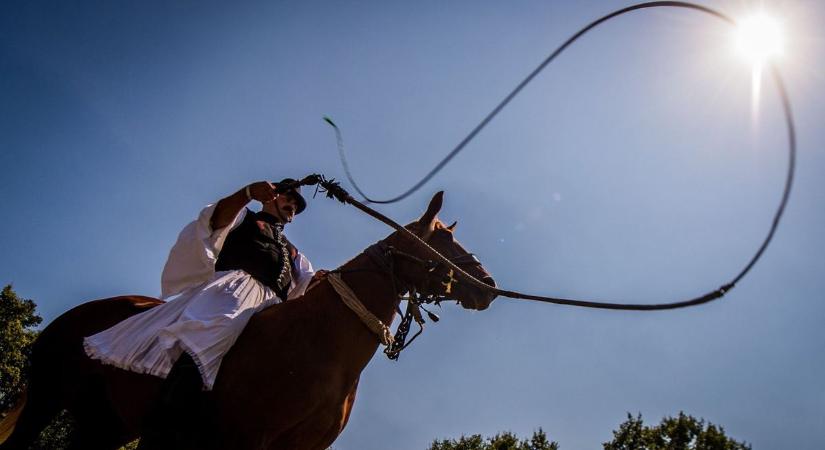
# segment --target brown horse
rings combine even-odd
[[[360,374],[379,347],[376,335],[344,304],[328,280],[323,280],[300,298],[272,306],[254,316],[223,361],[213,390],[209,394],[208,424],[193,437],[192,448],[241,449],[326,449],[344,429],[353,405]],[[162,303],[147,297],[127,296],[88,302],[65,313],[44,329],[34,346],[28,396],[14,430],[0,450],[25,449],[57,412],[66,408],[76,420],[72,449],[115,449],[138,436],[161,385],[161,378],[124,371],[87,358],[82,348],[82,338],[105,329],[130,316]],[[342,277],[369,311],[386,324],[390,324],[400,301],[399,292],[409,287],[421,292],[444,292],[445,269],[422,265],[429,256],[423,248],[397,231],[375,245],[400,251],[385,254],[385,261],[366,250],[339,268]],[[435,217],[442,205],[442,192],[434,195],[424,216],[406,227],[448,258],[461,261],[468,273],[494,286],[493,280],[477,260],[469,255],[453,237],[453,227],[446,227]],[[451,295],[466,308],[481,310],[487,308],[495,296],[460,282],[452,287]]]

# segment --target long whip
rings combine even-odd
[[[417,236],[388,218],[353,198],[336,184],[325,180],[322,184],[329,195],[350,204],[378,219],[426,247],[434,257],[452,269],[465,282],[501,296],[565,305],[604,309],[646,311],[675,309],[703,304],[720,298],[733,288],[752,268],[761,257],[773,238],[790,196],[795,170],[796,148],[795,128],[790,100],[778,68],[770,64],[771,73],[780,96],[787,130],[788,148],[788,167],[782,197],[774,215],[769,231],[756,252],[740,272],[729,281],[718,288],[696,297],[681,301],[654,304],[632,303],[616,303],[541,296],[494,288],[478,280],[444,257]],[[372,199],[363,192],[353,178],[346,160],[341,132],[329,117],[323,119],[335,129],[340,159],[348,179],[358,193],[363,197],[365,202],[385,204],[400,201],[419,189],[449,162],[534,78],[551,62],[575,41],[602,23],[619,16],[637,10],[660,7],[671,7],[695,10],[709,14],[731,25],[737,24],[734,20],[722,13],[705,6],[679,1],[656,1],[632,5],[612,12],[590,23],[575,33],[545,59],[500,102],[487,116],[426,175],[408,190],[397,196],[386,200]]]

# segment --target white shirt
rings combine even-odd
[[[215,272],[215,263],[228,234],[243,221],[247,210],[243,209],[226,228],[211,230],[210,221],[215,208],[214,204],[204,208],[196,220],[184,227],[170,252],[161,277],[162,298],[177,297],[161,305],[131,317],[104,331],[84,339],[84,348],[90,357],[123,369],[165,377],[182,352],[187,351],[198,365],[206,389],[210,390],[214,384],[221,362],[254,313],[282,301],[275,292],[242,270]],[[303,295],[314,274],[311,262],[299,252],[293,262],[294,274],[287,298],[292,299]]]

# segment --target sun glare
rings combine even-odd
[[[780,24],[777,20],[764,13],[758,13],[738,21],[736,32],[736,48],[739,54],[751,64],[752,110],[752,121],[756,124],[761,94],[762,74],[765,64],[781,55],[784,50],[784,38]]]
[[[784,49],[784,40],[781,27],[777,20],[763,13],[759,13],[741,20],[738,24],[736,36],[736,46],[741,55],[749,60],[752,64],[761,66],[771,58],[781,55]]]

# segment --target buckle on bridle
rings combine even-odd
[[[453,269],[450,269],[446,276],[447,281],[443,281],[442,280],[441,285],[445,287],[445,294],[450,294],[452,291],[452,285],[454,282],[458,282],[458,280],[453,277],[454,273]]]

